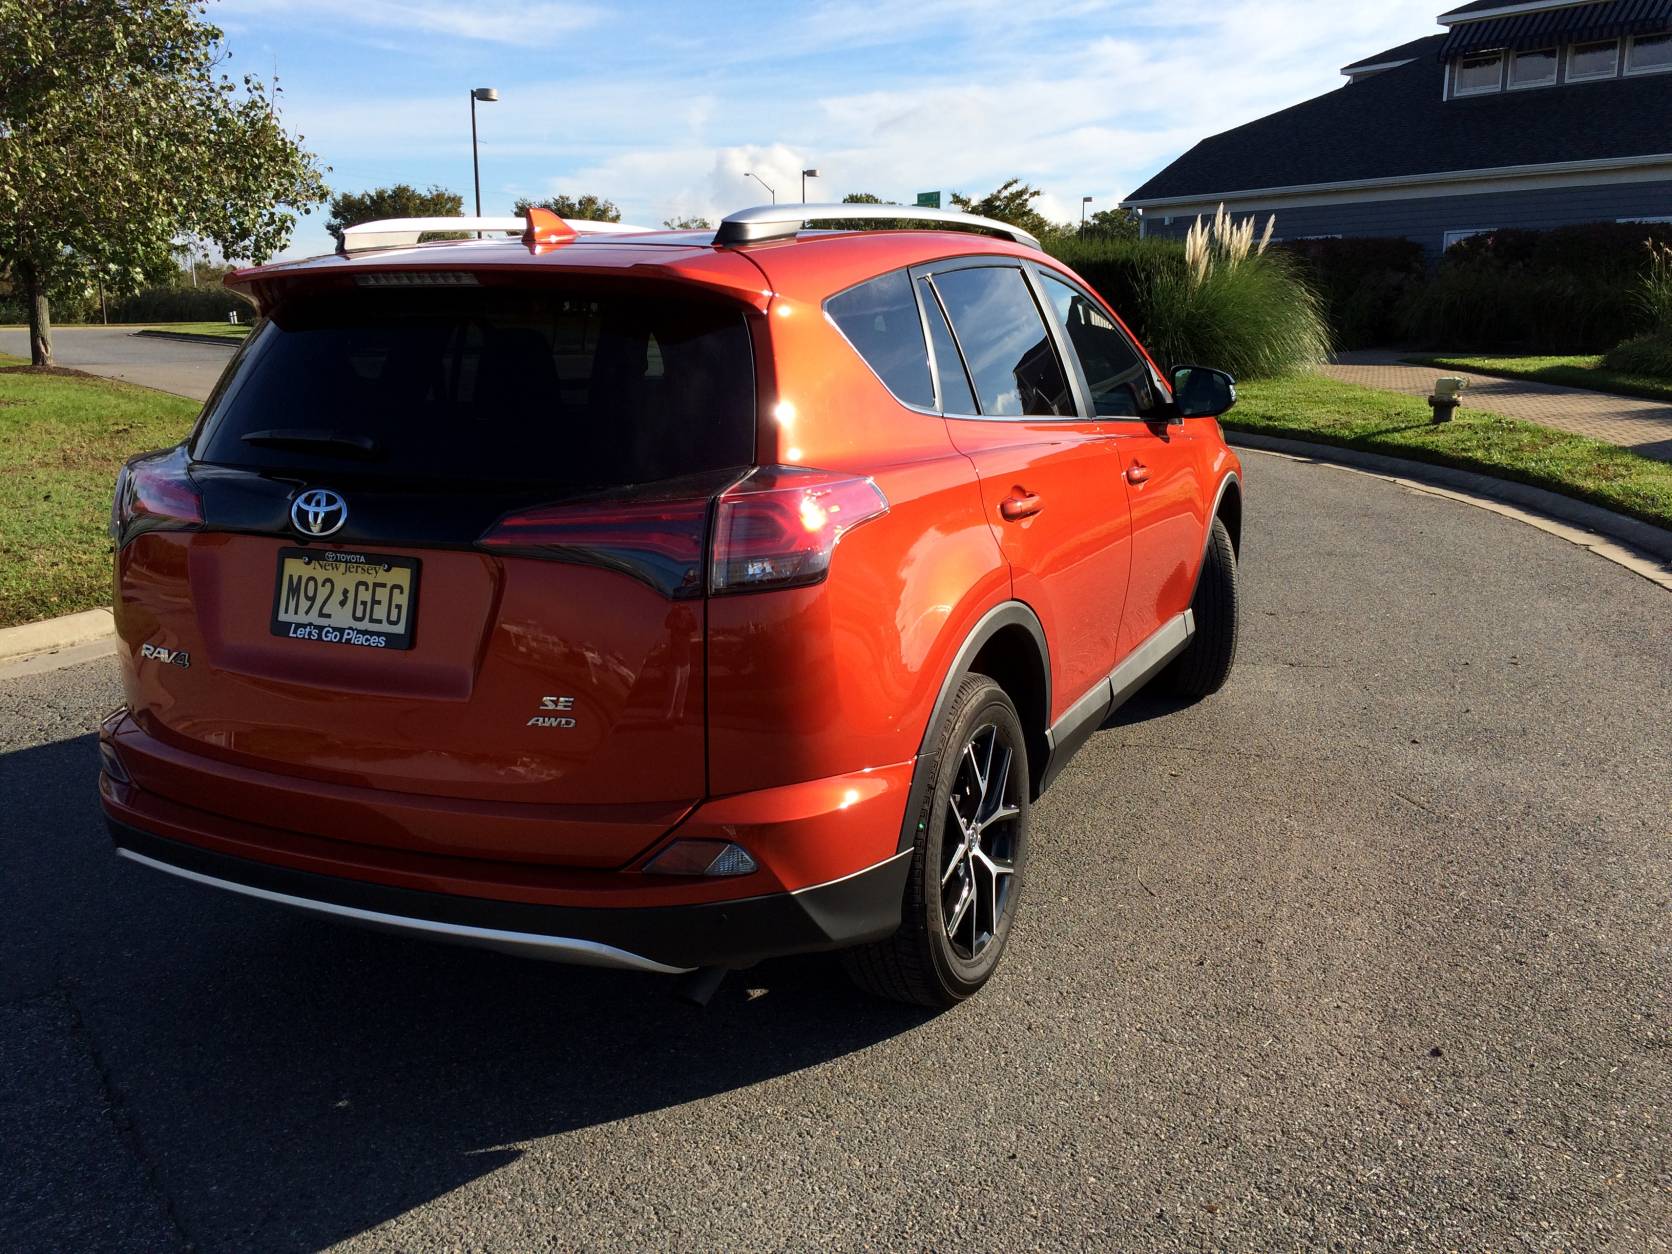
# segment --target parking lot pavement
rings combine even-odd
[[[231,340],[225,344],[189,342],[132,335],[133,328],[65,327],[53,330],[54,364],[106,377],[114,378],[201,400],[206,399],[238,344]],[[0,353],[26,358],[29,354],[27,331],[0,329]]]
[[[1011,954],[982,996],[940,1017],[865,1000],[823,959],[777,962],[732,978],[706,1012],[673,1002],[657,978],[568,969],[337,928],[166,878],[112,858],[93,803],[94,720],[119,698],[108,661],[0,685],[0,1198],[0,1229],[17,1248],[264,1249],[923,1247],[1657,1249],[1672,1241],[1672,601],[1661,588],[1563,541],[1490,513],[1335,469],[1249,453],[1243,653],[1227,690],[1190,709],[1139,699],[1098,735],[1035,813],[1034,858]]]

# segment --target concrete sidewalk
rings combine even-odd
[[[1521,380],[1512,380],[1428,366],[1406,364],[1397,352],[1380,350],[1340,353],[1322,372],[1332,378],[1358,385],[1416,395],[1430,395],[1437,377],[1462,376],[1470,381],[1463,398],[1463,409],[1490,412],[1616,444],[1647,457],[1672,461],[1672,406],[1657,402]]]

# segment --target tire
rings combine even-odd
[[[1234,665],[1237,649],[1239,617],[1238,570],[1235,550],[1223,521],[1216,517],[1213,521],[1203,567],[1191,605],[1195,621],[1195,633],[1186,649],[1174,660],[1166,673],[1166,687],[1183,697],[1202,698],[1218,691],[1225,683]]]
[[[1004,951],[1023,889],[1029,817],[1029,773],[1022,727],[1013,703],[998,683],[980,674],[963,679],[934,739],[933,776],[916,827],[914,854],[905,892],[900,929],[890,938],[846,951],[841,957],[850,976],[861,988],[882,997],[938,1009],[950,1008],[978,991],[992,975]]]

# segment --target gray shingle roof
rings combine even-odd
[[[1651,75],[1443,101],[1443,65],[1434,57],[1444,34],[1418,42],[1415,60],[1202,141],[1138,188],[1128,199],[1135,201],[1191,196],[1205,199],[1230,192],[1468,170],[1672,153],[1672,75]]]
[[[1368,57],[1362,58],[1341,68],[1344,74],[1359,68],[1393,62],[1410,60],[1431,53],[1433,46],[1433,37],[1422,37]]]

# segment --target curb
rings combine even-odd
[[[152,338],[175,341],[210,345],[227,348],[234,348],[243,343],[243,339],[202,334],[144,329],[130,333],[132,337]]]
[[[102,607],[96,609],[6,628],[0,630],[0,666],[91,642],[101,641],[115,636],[112,609]]]
[[[1545,489],[1475,472],[1336,446],[1226,429],[1226,438],[1233,446],[1337,465],[1373,474],[1410,487],[1431,491],[1525,521],[1594,551],[1672,590],[1672,531]]]

